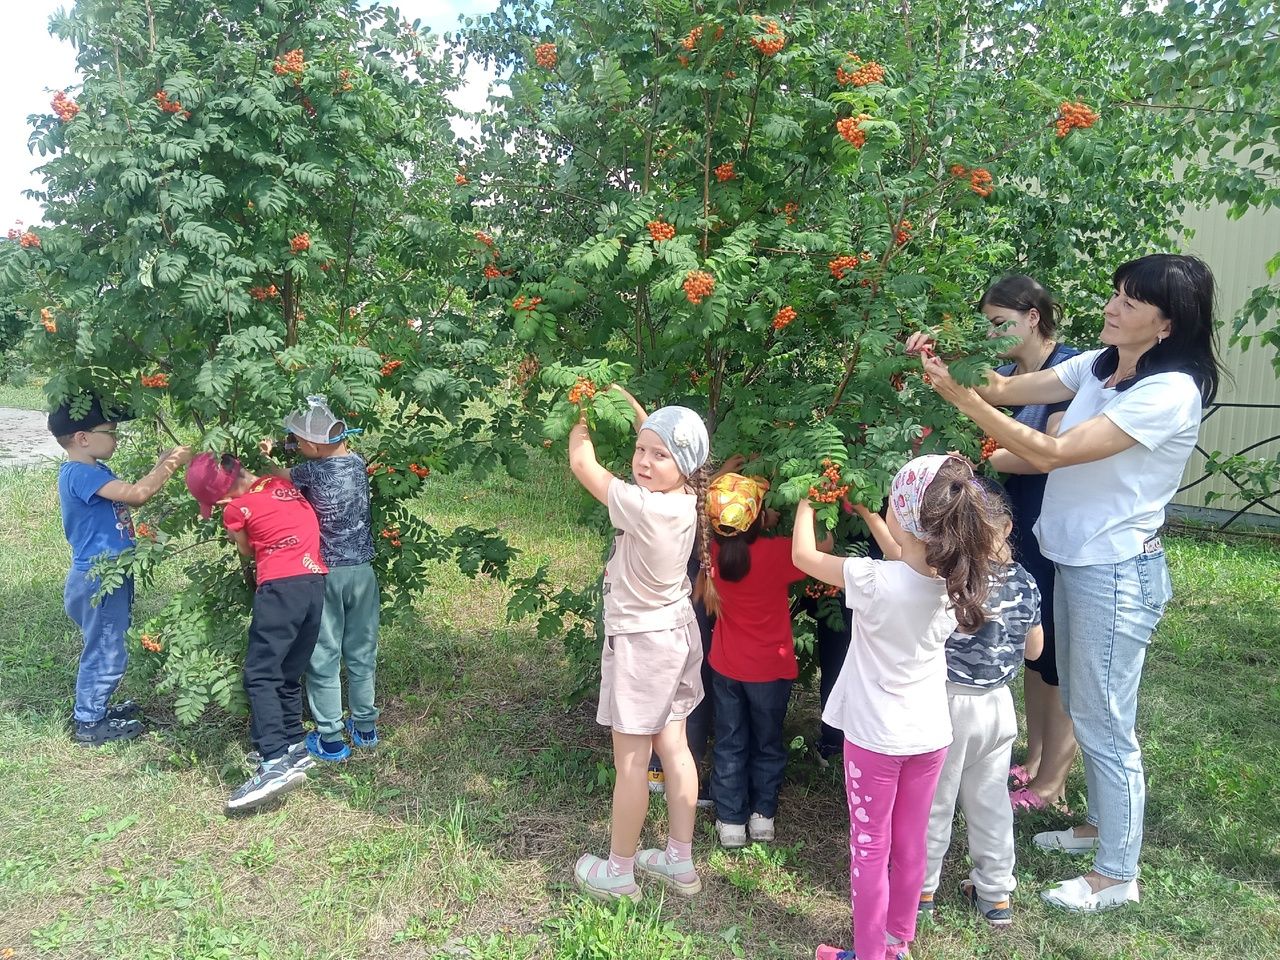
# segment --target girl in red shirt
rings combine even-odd
[[[787,756],[782,727],[797,669],[790,613],[790,585],[806,577],[791,561],[791,537],[760,537],[764,522],[763,496],[769,485],[764,480],[729,472],[714,479],[708,488],[707,511],[711,529],[712,578],[699,584],[708,612],[716,615],[710,658],[715,740],[711,792],[717,813],[716,827],[721,844],[727,848],[744,847],[749,839],[768,843],[775,838],[774,820]]]

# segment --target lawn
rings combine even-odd
[[[729,854],[716,850],[711,818],[702,818],[694,850],[707,887],[695,901],[662,899],[654,889],[639,908],[608,910],[581,897],[570,882],[574,858],[607,845],[609,744],[589,705],[565,706],[568,674],[561,649],[504,620],[505,588],[442,567],[424,587],[412,614],[384,630],[380,660],[384,742],[375,752],[322,771],[277,809],[239,820],[223,817],[222,802],[245,775],[246,722],[221,715],[190,729],[172,724],[169,705],[152,694],[144,665],[134,662],[123,692],[145,702],[154,730],[143,740],[91,752],[71,745],[66,732],[78,639],[60,606],[66,556],[51,470],[0,472],[0,725],[7,747],[0,756],[0,804],[6,812],[0,860],[0,943],[21,958],[550,958],[807,957],[818,941],[848,941],[847,816],[838,774],[797,749],[784,787],[777,844]],[[1280,649],[1275,623],[1280,600],[1280,549],[1264,542],[1168,539],[1177,597],[1151,648],[1140,718],[1150,787],[1142,905],[1120,913],[1081,920],[1043,909],[1036,891],[1083,868],[1030,847],[1032,832],[1064,824],[1048,814],[1020,821],[1018,916],[1012,930],[996,936],[966,911],[953,890],[961,875],[963,830],[945,874],[940,921],[922,929],[915,952],[923,960],[983,957],[1127,958],[1271,956],[1280,948]],[[522,571],[548,562],[565,582],[596,577],[602,538],[582,523],[563,465],[537,461],[529,482],[433,477],[420,508],[436,525],[498,526],[523,552]],[[791,708],[790,734],[811,736],[817,724],[816,696],[801,690]],[[181,582],[171,573],[140,596],[138,614],[153,611]],[[663,804],[656,800],[646,841],[662,838]]]

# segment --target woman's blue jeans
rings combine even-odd
[[[1100,840],[1093,870],[1112,879],[1124,881],[1136,878],[1142,841],[1146,793],[1141,752],[1136,734],[1137,697],[1147,647],[1172,593],[1166,560],[1158,540],[1152,539],[1144,553],[1119,563],[1087,566],[1056,565],[1054,613],[1061,698],[1072,719],[1083,756],[1088,798],[1088,822],[1098,827]]]

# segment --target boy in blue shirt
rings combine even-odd
[[[293,413],[284,419],[284,429],[296,438],[298,450],[307,460],[289,469],[272,462],[272,472],[291,481],[313,507],[319,522],[322,560],[329,569],[319,636],[307,672],[307,698],[317,729],[306,737],[307,750],[316,758],[337,763],[351,756],[343,730],[357,748],[373,748],[377,743],[375,693],[375,674],[380,605],[379,587],[371,563],[374,553],[371,525],[370,490],[366,461],[347,447],[346,438],[357,430],[349,430],[344,421],[335,417],[323,396],[309,396],[307,410]],[[344,663],[347,671],[347,692],[350,717],[343,723],[341,669]],[[270,458],[273,442],[263,439],[259,450]]]
[[[59,469],[58,488],[64,531],[72,550],[72,563],[63,592],[66,612],[82,631],[84,644],[78,670],[74,707],[75,743],[95,747],[114,740],[131,739],[143,733],[139,706],[131,701],[109,704],[124,675],[128,659],[124,638],[130,626],[134,586],[132,577],[94,604],[100,581],[91,572],[96,561],[117,556],[134,545],[134,530],[129,508],[144,505],[192,455],[189,448],[181,445],[166,452],[150,472],[134,484],[122,481],[103,463],[117,451],[117,425],[131,417],[106,415],[98,398],[83,396],[67,401],[49,415],[48,428],[68,455]]]

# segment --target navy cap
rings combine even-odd
[[[119,412],[111,411],[110,417],[104,411],[99,398],[93,395],[82,394],[66,401],[49,414],[47,423],[49,431],[56,437],[89,430],[107,423],[123,422],[135,419],[133,415],[123,411]]]

